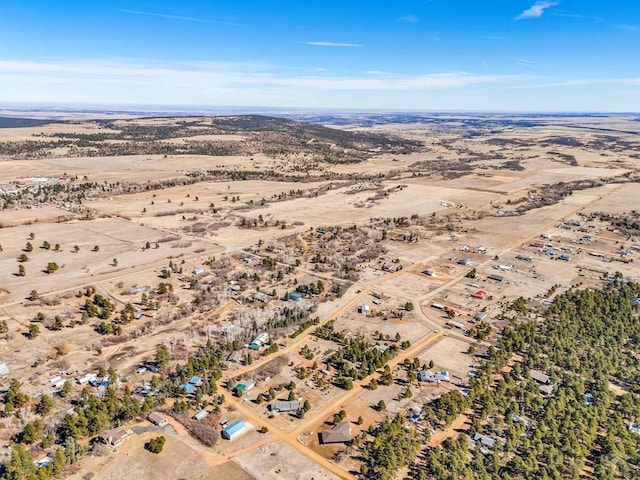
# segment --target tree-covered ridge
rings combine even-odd
[[[447,423],[470,403],[473,409],[471,424],[465,433],[444,442],[440,447],[427,449],[413,467],[414,479],[542,479],[593,478],[597,479],[640,478],[640,436],[630,431],[629,425],[640,421],[640,404],[637,385],[640,318],[634,299],[640,296],[640,286],[633,284],[615,284],[603,290],[573,290],[560,295],[540,318],[519,320],[504,330],[496,348],[490,348],[477,377],[472,380],[468,399],[450,402]],[[533,369],[549,374],[552,393],[546,396],[531,375]],[[425,408],[428,417],[441,420],[448,412],[441,409],[442,398]],[[496,442],[494,446],[471,441],[477,433]],[[623,388],[615,396],[611,389],[611,383]]]
[[[407,153],[421,149],[421,142],[381,133],[361,132],[328,127],[321,125],[274,117],[255,115],[194,118],[190,117],[165,118],[163,124],[145,123],[145,119],[94,120],[85,123],[101,126],[101,130],[94,133],[66,132],[44,134],[37,140],[28,140],[0,142],[0,154],[17,158],[40,158],[61,156],[60,148],[68,149],[63,156],[105,156],[158,154],[162,155],[187,154],[220,156],[235,155],[253,155],[260,153],[276,157],[298,154],[306,154],[323,163],[349,163],[358,162],[380,153]],[[216,140],[215,135],[242,135],[242,141]],[[163,141],[176,138],[186,138],[186,142],[179,144]],[[203,140],[202,136],[214,136],[211,140]]]

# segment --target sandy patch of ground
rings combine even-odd
[[[468,373],[471,371],[471,366],[474,362],[474,358],[466,353],[469,347],[469,343],[450,337],[445,337],[420,354],[418,358],[428,364],[431,359],[434,363],[434,370],[438,371],[447,369],[450,373],[454,382],[466,381]]]
[[[280,442],[272,442],[253,451],[236,458],[232,461],[240,466],[257,480],[339,480],[339,478],[307,458],[289,446]]]

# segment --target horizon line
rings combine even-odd
[[[197,105],[193,104],[101,103],[97,102],[92,104],[71,102],[16,102],[0,100],[0,117],[4,114],[3,110],[21,112],[23,107],[27,109],[25,113],[34,110],[42,112],[61,113],[129,113],[151,113],[155,110],[174,112],[183,110],[197,112],[203,112],[213,110],[228,110],[261,111],[270,110],[275,112],[282,111],[303,111],[307,113],[317,112],[382,113],[485,113],[497,114],[499,113],[518,114],[593,114],[639,115],[640,111],[612,110],[560,110],[492,109],[428,108],[411,109],[403,108],[385,108],[337,107],[258,105]]]

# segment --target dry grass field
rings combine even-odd
[[[150,478],[313,479],[353,479],[360,462],[339,447],[318,446],[317,431],[342,407],[359,432],[395,413],[403,415],[447,391],[464,388],[477,353],[492,345],[505,321],[496,320],[503,308],[521,295],[542,306],[569,286],[601,286],[614,274],[637,281],[640,245],[636,206],[639,194],[637,123],[625,118],[537,118],[534,126],[522,126],[516,118],[501,118],[496,127],[472,116],[441,116],[436,123],[389,123],[366,128],[357,124],[335,128],[292,125],[283,120],[235,117],[179,119],[111,119],[51,123],[29,128],[0,128],[0,317],[9,330],[0,334],[0,359],[11,371],[0,380],[0,392],[16,377],[30,396],[54,395],[54,418],[61,419],[83,388],[73,382],[81,374],[115,368],[132,392],[149,384],[154,374],[139,370],[162,344],[169,346],[173,364],[185,361],[209,343],[236,341],[241,360],[230,362],[217,388],[228,397],[218,417],[250,420],[256,428],[239,439],[209,448],[173,435],[158,457],[142,448],[147,434],[134,436],[114,453],[81,459],[68,479]],[[314,336],[315,327],[293,334],[303,319],[316,317],[321,324],[334,319],[334,330],[346,338],[363,338],[372,344],[400,345],[395,336],[407,342],[392,359],[394,383],[371,390],[363,380],[344,390],[333,383],[333,372],[310,372],[315,361],[321,370],[341,342]],[[265,404],[255,402],[259,394],[295,382],[295,396],[312,403],[305,420],[288,413],[270,417]],[[409,383],[404,362],[415,359],[451,373],[452,383]],[[269,330],[279,350],[269,355],[246,347],[259,330]],[[232,397],[224,382],[235,377],[256,379],[257,386],[242,398]],[[2,446],[23,427],[30,414],[9,419],[0,433]],[[88,314],[87,304],[96,293],[114,305],[103,317]],[[59,375],[73,383],[71,398],[59,398],[50,380]],[[485,310],[489,333],[480,340],[466,330],[477,326],[473,316]],[[434,302],[456,309],[462,329],[450,327],[447,312],[431,307]],[[130,303],[136,317],[123,322],[120,316]],[[478,122],[471,136],[461,120]],[[386,413],[372,408],[382,399],[388,404]],[[470,296],[480,288],[488,293],[484,300]],[[313,360],[302,355],[303,346],[313,351]],[[270,436],[255,432],[262,425],[269,427]],[[356,311],[363,303],[371,308],[365,315]],[[289,392],[279,389],[277,399],[285,400]],[[298,303],[289,296],[294,292],[304,296]],[[189,415],[194,413],[195,402],[189,398]],[[414,397],[402,397],[409,387]]]

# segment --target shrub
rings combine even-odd
[[[145,444],[144,448],[154,454],[158,454],[162,451],[164,446],[166,442],[166,438],[164,436],[160,436],[151,439],[147,442]]]

